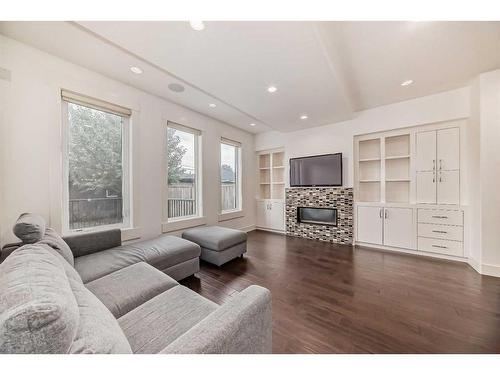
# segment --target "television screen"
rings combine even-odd
[[[338,153],[334,154],[330,154],[290,159],[290,187],[327,186],[342,186],[342,153]]]

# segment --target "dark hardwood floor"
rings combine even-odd
[[[184,279],[183,284],[219,304],[253,283],[271,289],[273,301],[273,352],[278,353],[500,353],[500,279],[480,275],[467,265],[461,263],[362,248],[356,248],[290,237],[259,231],[249,233],[247,253],[243,259],[236,259],[219,268],[203,262],[198,276]]]

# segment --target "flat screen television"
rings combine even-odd
[[[332,186],[342,186],[343,182],[342,177],[342,153],[337,153],[335,154],[330,154],[296,158],[290,159],[290,187],[296,187]]]

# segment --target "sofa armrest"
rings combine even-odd
[[[218,354],[235,354],[239,353],[246,354],[272,353],[272,319],[271,296],[270,291],[260,286],[252,285],[233,297],[204,319],[165,348],[161,353]]]
[[[77,257],[90,254],[108,249],[119,246],[121,246],[121,229],[112,229],[110,230],[93,232],[83,233],[63,237],[64,240],[72,250],[74,256]]]
[[[15,250],[24,245],[23,244],[22,242],[17,242],[19,243],[12,243],[4,245],[5,246],[1,249],[0,258],[0,263],[1,263]]]

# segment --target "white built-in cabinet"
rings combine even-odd
[[[365,243],[410,249],[414,249],[414,217],[412,208],[366,206],[357,206],[357,241]]]
[[[257,200],[257,227],[262,229],[266,229],[276,231],[284,231],[284,202],[276,200]]]
[[[448,128],[445,129],[417,132],[416,137],[416,202],[426,204],[459,204],[460,200],[460,145],[459,128]]]
[[[389,250],[408,251],[414,253],[445,257],[462,258],[466,256],[465,245],[465,208],[461,206],[460,191],[460,136],[462,121],[447,122],[356,136],[354,140],[354,161],[355,243],[365,245],[372,245]]]
[[[285,156],[283,149],[274,150],[261,152],[257,153],[258,177],[259,184],[257,202],[257,228],[283,232],[285,227],[285,206],[284,202],[285,194],[285,179],[286,175]]]

